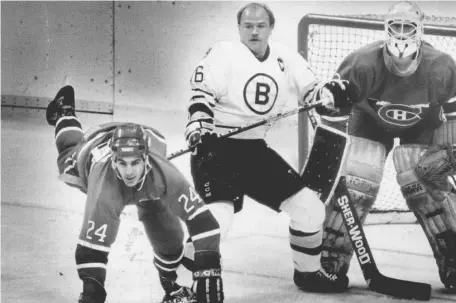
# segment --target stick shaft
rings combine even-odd
[[[234,129],[224,134],[218,136],[218,138],[227,138],[246,131],[266,124],[274,122],[292,115],[311,110],[316,107],[324,104],[324,101],[319,101],[310,105],[306,105],[302,106],[296,108],[276,115],[245,126]],[[183,149],[173,153],[168,156],[168,160],[171,160],[179,156],[187,153],[192,150],[188,147],[187,149]]]

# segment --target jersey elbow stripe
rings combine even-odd
[[[85,264],[81,264],[77,265],[77,269],[94,268],[102,268],[106,269],[107,265],[102,263],[83,263]]]
[[[214,118],[214,114],[211,108],[208,107],[207,104],[199,102],[198,103],[194,103],[189,106],[188,111],[190,115],[190,116],[197,112],[203,112],[210,116],[212,118]]]
[[[212,97],[209,97],[200,95],[198,96],[193,96],[190,100],[190,101],[192,104],[196,104],[200,103],[212,108],[215,107],[215,106],[218,101]]]
[[[93,244],[83,240],[79,240],[78,243],[79,245],[90,248],[96,250],[100,251],[107,252],[109,253],[111,249],[110,247],[103,246],[101,245]]]

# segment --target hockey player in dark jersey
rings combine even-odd
[[[407,204],[420,223],[433,250],[442,283],[449,288],[456,288],[456,195],[452,192],[448,177],[456,173],[454,146],[456,142],[456,66],[453,58],[423,40],[423,13],[415,3],[403,1],[392,5],[385,17],[386,41],[378,41],[363,47],[348,55],[339,66],[336,77],[350,82],[352,92],[350,97],[354,105],[346,127],[352,143],[349,149],[344,171],[348,188],[363,223],[377,197],[387,155],[392,149],[395,137],[400,139],[400,145],[393,150],[393,157],[398,181]],[[327,206],[322,257],[322,265],[329,273],[347,274],[353,250],[341,218],[341,214],[334,201]],[[331,117],[323,117],[322,121],[330,121]]]
[[[83,283],[83,289],[78,303],[104,303],[107,295],[104,285],[109,252],[118,232],[121,212],[126,205],[137,205],[138,217],[143,224],[154,253],[154,265],[158,271],[161,284],[165,292],[162,303],[181,302],[216,303],[223,302],[223,292],[219,248],[220,238],[219,225],[200,197],[186,179],[166,157],[166,143],[164,137],[157,131],[151,127],[130,123],[108,123],[93,127],[84,134],[80,123],[75,114],[74,89],[69,85],[62,88],[48,106],[46,114],[48,123],[55,126],[55,140],[59,154],[57,162],[61,180],[71,186],[78,188],[87,195],[84,217],[75,255],[78,274]],[[177,275],[176,271],[182,260],[184,253],[184,231],[180,222],[184,221],[195,247],[195,261],[193,290],[176,284]]]
[[[191,171],[196,188],[216,217],[221,227],[222,240],[231,227],[234,215],[243,209],[244,194],[277,212],[283,211],[290,215],[290,226],[289,231],[291,252],[294,269],[293,276],[294,283],[302,290],[314,292],[338,292],[346,289],[348,282],[347,278],[328,274],[320,267],[320,256],[322,236],[322,224],[325,216],[323,204],[316,192],[307,186],[307,181],[275,151],[267,145],[265,138],[269,125],[258,127],[226,139],[219,139],[216,135],[281,113],[288,102],[306,102],[314,94],[320,99],[329,100],[322,109],[330,112],[340,110],[337,103],[346,95],[344,81],[319,82],[304,59],[299,54],[276,42],[270,42],[269,37],[275,25],[275,18],[268,6],[260,3],[249,3],[239,10],[237,17],[240,41],[220,41],[212,47],[197,66],[191,80],[192,96],[188,107],[189,119],[185,133],[189,147],[193,149],[191,160]]]

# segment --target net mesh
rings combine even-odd
[[[337,22],[328,22],[332,25],[327,25],[320,21],[315,24],[309,24],[307,36],[307,52],[305,56],[318,78],[322,80],[331,78],[342,60],[346,56],[351,52],[367,44],[375,41],[384,39],[384,32],[381,27],[379,30],[362,28],[362,25],[357,26],[356,24],[352,27],[341,26],[342,24],[346,25],[348,23],[342,21],[340,26],[336,25]],[[384,175],[381,185],[379,195],[374,206],[373,212],[388,212],[392,211],[401,212],[409,211],[401,194],[400,189],[396,181],[395,170],[390,154],[387,159]],[[444,18],[432,16],[426,18],[426,25],[432,24],[433,27],[442,27],[442,35],[438,33],[438,29],[433,31],[434,34],[426,34],[423,38],[437,48],[451,55],[456,59],[456,33],[448,37],[443,28],[446,27],[456,27],[456,18]],[[365,15],[363,16],[345,16],[341,18],[382,20],[384,16],[378,15]]]

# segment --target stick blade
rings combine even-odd
[[[412,299],[417,300],[426,301],[430,300],[431,292],[431,285],[424,283],[401,280],[387,277],[383,276],[373,278],[369,284],[369,288],[374,291],[387,295],[400,298],[407,299]]]

